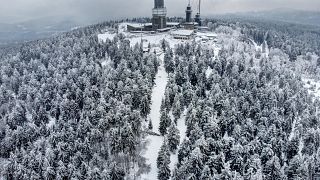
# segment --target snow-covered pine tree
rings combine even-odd
[[[171,119],[167,113],[166,111],[161,111],[161,115],[160,119],[159,130],[160,133],[163,137],[166,133],[167,135],[167,129],[170,125],[171,123]]]
[[[177,149],[179,145],[180,141],[180,133],[178,128],[177,128],[175,123],[173,122],[171,122],[171,124],[169,128],[168,127],[168,132],[167,136],[169,149],[172,153],[176,153],[175,152]]]
[[[182,106],[180,101],[181,95],[179,94],[177,94],[174,99],[173,106],[172,113],[175,119],[175,122],[177,122],[177,121],[180,117],[182,113]]]
[[[158,175],[157,178],[158,176],[158,180],[169,180],[171,175],[171,171],[169,166],[170,164],[170,157],[168,158],[164,158],[163,162],[159,167]]]
[[[148,95],[146,95],[142,97],[141,100],[140,107],[141,111],[139,112],[141,112],[141,116],[144,117],[145,117],[149,114],[151,109],[150,106],[151,102],[150,101],[152,100],[150,100]]]
[[[169,158],[169,164],[170,162],[170,154],[168,142],[166,137],[165,136],[162,146],[161,145],[160,149],[158,153],[157,162],[157,166],[159,170],[160,168],[164,162],[164,160]]]
[[[169,164],[170,166],[170,156],[169,147],[167,141],[167,139],[165,138],[158,154],[157,160],[158,176],[157,176],[159,180],[166,180],[170,179],[170,173],[171,175]]]
[[[164,66],[167,73],[173,73],[174,71],[174,67],[175,67],[173,59],[173,52],[171,48],[169,46],[165,52],[164,59]]]

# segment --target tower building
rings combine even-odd
[[[188,23],[192,22],[192,11],[190,3],[190,0],[189,1],[189,3],[186,10],[186,23]]]
[[[167,11],[165,6],[164,5],[164,0],[154,0],[154,5],[155,5],[152,11],[152,16],[153,14],[152,21],[152,28],[153,30],[162,29],[167,27],[166,22],[166,17]]]
[[[195,22],[197,22],[200,27],[201,25],[201,15],[200,17],[201,9],[201,0],[199,0],[199,5],[198,3],[199,7],[198,5],[198,11],[195,17]]]

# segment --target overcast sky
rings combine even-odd
[[[150,16],[153,5],[153,0],[0,0],[0,23],[16,22],[45,17],[53,17],[58,16],[68,18],[72,17],[81,21],[94,22],[110,19],[128,17],[133,17]],[[204,15],[209,15],[219,13],[228,13],[259,10],[265,10],[281,8],[285,8],[305,10],[311,10],[315,11],[320,9],[320,0],[202,0],[203,4],[202,9]],[[188,0],[165,0],[166,7],[167,7],[169,16],[179,16],[184,15],[184,11]],[[194,7],[196,4],[197,0],[191,0]]]

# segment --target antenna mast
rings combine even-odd
[[[199,8],[198,6],[199,10],[199,14],[201,14],[201,0],[199,0]]]
[[[200,27],[201,25],[201,0],[199,0],[198,9],[198,13],[197,13],[195,18],[195,22],[197,22]]]

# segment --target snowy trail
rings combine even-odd
[[[256,52],[257,51],[263,52],[262,44],[260,45],[257,44],[253,39],[249,39],[253,44],[255,48]],[[269,46],[265,40],[265,46],[266,44],[265,51],[265,52],[261,54],[264,54],[268,59],[270,51],[270,50]]]
[[[159,130],[160,114],[160,109],[162,98],[164,98],[165,90],[167,84],[168,76],[165,70],[163,65],[164,53],[159,56],[161,62],[160,65],[157,76],[156,75],[155,85],[153,89],[152,96],[152,100],[150,116],[153,126],[153,132],[159,133],[158,128]],[[156,180],[157,178],[157,166],[156,162],[158,154],[158,150],[159,151],[162,144],[163,138],[163,137],[149,135],[146,140],[150,143],[147,146],[147,148],[144,156],[147,160],[147,164],[151,164],[151,169],[149,173],[147,174],[143,174],[140,179],[147,180]]]
[[[295,118],[292,124],[292,126],[290,134],[288,139],[289,139],[290,142],[293,138],[295,134],[297,120],[299,119]]]

